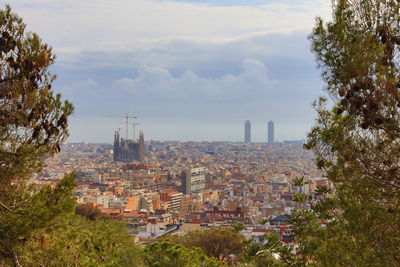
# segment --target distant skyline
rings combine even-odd
[[[50,70],[59,76],[52,88],[74,103],[76,111],[70,120],[70,137],[67,142],[112,142],[115,129],[121,127],[123,120],[105,118],[104,115],[122,115],[126,113],[138,116],[139,128],[144,131],[146,140],[216,140],[243,141],[243,121],[250,119],[252,123],[252,142],[265,142],[267,118],[274,118],[276,132],[275,140],[302,139],[313,124],[316,114],[311,107],[311,102],[322,94],[322,84],[307,37],[310,33],[317,15],[329,18],[329,0],[307,0],[291,1],[287,0],[219,1],[118,0],[114,1],[96,0],[79,1],[43,0],[14,0],[10,3],[16,13],[24,19],[28,29],[38,33],[45,42],[52,46],[57,58],[56,64]]]

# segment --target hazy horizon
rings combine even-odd
[[[148,123],[140,128],[144,133],[145,140],[176,141],[222,141],[243,142],[244,138],[244,123],[227,123],[209,122],[195,123],[185,122],[183,127],[179,126],[182,124],[175,124],[172,122],[160,122]],[[122,120],[109,119],[109,124],[93,121],[93,125],[81,128],[88,130],[81,136],[71,137],[66,142],[75,143],[83,142],[98,143],[109,143],[113,142],[114,132],[120,128],[120,136],[125,138],[125,126]],[[300,123],[294,125],[290,123],[282,123],[274,121],[275,127],[275,139],[280,142],[286,140],[298,140],[305,139],[306,135],[299,137],[289,133],[293,128],[300,128],[304,125]],[[251,141],[255,143],[260,143],[267,142],[267,122],[263,123],[258,123],[251,121]],[[130,125],[128,131],[128,138],[133,139],[133,126]],[[86,123],[91,120],[86,118],[80,123]],[[79,122],[75,121],[72,125],[79,125]],[[85,140],[84,136],[91,136],[91,138]],[[136,131],[136,138],[138,138],[138,128]],[[205,136],[215,136],[215,138],[208,138]],[[304,129],[305,133],[311,129]],[[162,129],[162,132],[158,132],[157,129]],[[226,135],[227,131],[231,135]],[[99,120],[103,120],[101,117]]]

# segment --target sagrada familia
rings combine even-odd
[[[143,162],[145,157],[145,151],[144,136],[143,131],[139,131],[139,138],[138,143],[134,140],[120,138],[119,132],[116,130],[114,137],[114,148],[113,155],[114,161],[123,162],[131,162],[136,161]]]

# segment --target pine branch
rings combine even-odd
[[[10,208],[0,201],[0,206],[1,206],[6,210],[10,212],[12,212],[12,210]]]
[[[18,256],[15,251],[14,253],[13,251],[13,257],[14,263],[16,267],[21,267],[22,266],[19,261]]]

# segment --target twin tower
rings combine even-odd
[[[267,143],[269,144],[273,144],[274,142],[274,123],[273,121],[269,121],[268,124],[268,132]],[[246,120],[245,123],[245,133],[244,142],[246,143],[250,143],[251,141],[251,122],[248,120]]]

